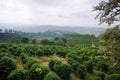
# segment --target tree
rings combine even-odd
[[[120,62],[119,64],[120,60],[120,53],[119,55],[120,51],[120,44],[119,46],[120,42],[120,25],[118,25],[113,28],[109,29],[104,33],[101,35],[100,36],[100,48],[102,52],[106,54],[110,54],[112,59],[111,60],[112,63],[111,64],[112,68],[111,69],[113,73],[119,73],[120,75],[120,69],[119,71],[120,67]],[[95,17],[98,18],[100,19],[100,24],[104,23],[105,22],[110,25],[114,23],[116,21],[120,22],[120,0],[109,0],[106,2],[107,1],[102,1],[96,6],[94,8],[95,11],[99,11],[99,14]]]
[[[55,37],[54,40],[56,41],[60,39],[59,37]]]
[[[28,43],[29,42],[29,38],[25,37],[24,36],[21,40],[22,43]]]
[[[107,54],[111,55],[111,68],[110,71],[111,69],[113,73],[119,73],[120,75],[120,69],[119,71],[120,67],[120,62],[119,64],[120,60],[120,29],[117,25],[116,27],[109,29],[104,33],[99,36],[100,42],[100,51],[104,53],[106,56]]]
[[[35,40],[34,38],[32,41],[33,44],[36,44],[37,42],[36,38]]]
[[[2,31],[4,30],[0,29],[0,33],[2,33]]]
[[[106,80],[120,80],[120,74],[112,74],[108,76]]]
[[[120,0],[108,0],[108,2],[104,1],[102,1],[96,6],[94,8],[95,11],[99,11],[98,15],[95,17],[100,19],[100,24],[101,24],[105,22],[110,25],[114,23],[112,22],[118,21],[119,23],[120,20],[119,16],[120,18]]]
[[[41,44],[49,45],[53,45],[55,43],[47,39],[43,39],[42,41],[41,39]]]
[[[55,43],[56,45],[65,46],[67,42],[68,41],[64,38],[62,38],[55,41]]]
[[[21,42],[21,36],[14,36],[11,40],[12,42],[19,43]]]
[[[4,33],[8,33],[8,29],[6,29],[5,28]]]

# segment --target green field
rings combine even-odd
[[[0,65],[1,66],[7,66],[5,67],[0,67],[0,69],[5,69],[0,72],[4,73],[5,74],[0,74],[0,80],[10,80],[15,78],[19,79],[19,78],[16,73],[25,74],[20,76],[24,76],[23,80],[33,80],[33,79],[37,80],[41,80],[48,79],[47,75],[49,74],[49,77],[52,78],[54,76],[58,78],[58,80],[96,80],[96,77],[104,78],[100,76],[98,75],[101,73],[108,74],[106,73],[108,69],[104,69],[104,67],[101,67],[102,65],[98,63],[102,61],[102,64],[107,65],[109,64],[107,63],[103,63],[103,61],[108,61],[109,63],[109,58],[100,56],[98,52],[98,49],[92,48],[71,47],[56,46],[52,45],[53,46],[48,45],[30,44],[13,43],[5,42],[6,43],[1,42],[0,45],[0,62],[2,62]],[[100,73],[96,73],[95,71],[99,71]],[[9,63],[3,61],[6,61],[6,58]],[[3,76],[7,76],[8,77],[3,77]],[[43,72],[39,72],[39,70],[41,71]],[[5,72],[8,71],[8,73]],[[15,68],[10,68],[13,67]],[[106,76],[103,77],[105,78]],[[26,74],[25,72],[26,70]]]

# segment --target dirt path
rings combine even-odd
[[[34,58],[44,65],[47,66],[48,66],[49,62],[49,61],[53,59],[54,60],[60,60],[65,63],[67,63],[67,60],[66,62],[65,58],[58,57],[57,55],[53,55],[53,56],[46,57],[48,56],[41,57],[35,56]],[[70,79],[71,80],[83,80],[79,78],[75,75],[75,74],[71,74]]]
[[[17,66],[17,68],[23,68],[23,64],[20,60],[16,59],[15,62]]]
[[[47,56],[41,57],[35,56],[34,58],[44,65],[47,66],[48,66],[50,60],[54,59],[55,60],[60,60],[66,63],[67,63],[65,59],[57,56],[55,55],[53,56]]]
[[[72,73],[70,77],[70,80],[83,80],[81,79],[74,74]]]

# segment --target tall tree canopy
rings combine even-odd
[[[100,49],[103,53],[111,55],[111,63],[112,61],[111,65],[112,69],[111,69],[113,73],[117,73],[120,74],[120,25],[118,25],[113,28],[107,29],[107,31],[99,36],[100,42]],[[100,24],[104,23],[105,22],[110,25],[114,23],[116,21],[120,22],[120,0],[110,0],[106,1],[102,1],[96,6],[94,8],[95,11],[99,11],[98,15],[94,18],[99,18],[100,20]]]
[[[120,75],[120,29],[117,25],[116,27],[109,29],[104,33],[99,36],[100,42],[100,51],[105,54],[107,55],[111,55],[111,63],[112,61],[111,68],[112,68],[111,71],[115,73],[119,73]]]
[[[94,18],[99,18],[100,20],[100,24],[104,23],[105,22],[110,25],[110,24],[114,24],[112,23],[116,21],[120,22],[120,0],[108,0],[108,2],[104,1],[102,1],[96,6],[94,8],[95,11],[99,11],[98,15]]]

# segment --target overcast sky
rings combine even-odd
[[[46,25],[58,25],[79,26],[96,27],[100,27],[107,26],[104,24],[100,26],[97,24],[99,24],[97,20],[94,20],[96,13],[91,11],[93,6],[97,4],[100,0],[0,0],[0,23],[19,24],[26,24]]]

